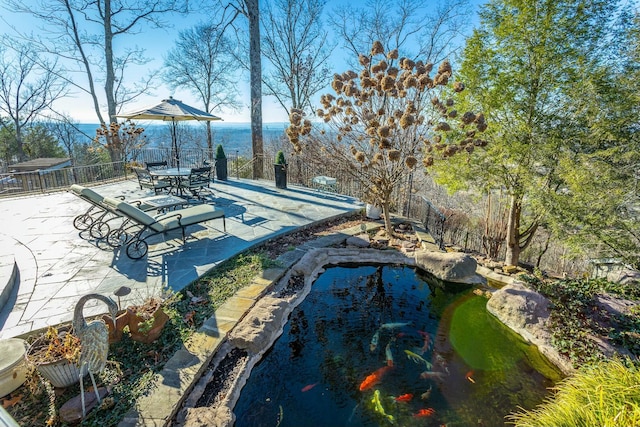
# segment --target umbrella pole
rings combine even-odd
[[[178,149],[177,140],[176,123],[175,118],[172,117],[172,138],[175,151],[175,160],[178,171],[180,170],[180,164],[179,153]]]

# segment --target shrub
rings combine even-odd
[[[628,360],[611,360],[595,364],[582,369],[572,376],[565,379],[555,387],[556,394],[531,411],[523,411],[507,417],[517,426],[631,426],[640,425],[640,372],[637,365]]]
[[[218,159],[226,159],[226,157],[222,144],[218,144],[216,148],[215,158]]]

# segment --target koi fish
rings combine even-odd
[[[423,331],[418,330],[417,332],[423,337],[424,341],[423,347],[420,350],[420,354],[424,354],[429,349],[431,341],[430,336],[429,334]]]
[[[404,327],[413,325],[413,322],[402,323],[396,322],[394,323],[386,323],[381,325],[379,329],[388,329],[386,330],[394,329],[398,329]]]
[[[390,347],[391,343],[391,341],[386,345],[385,349],[385,353],[387,362],[387,366],[391,367],[395,366],[394,365],[393,355]]]
[[[420,378],[423,379],[431,379],[429,378],[438,379],[442,379],[446,376],[443,372],[425,371],[420,374]]]
[[[465,378],[466,379],[472,383],[476,384],[475,383],[475,381],[472,377],[472,376],[474,373],[474,371],[472,370],[466,373]]]
[[[380,334],[380,330],[377,330],[373,336],[370,343],[370,352],[374,352],[376,350],[379,340]]]
[[[428,400],[430,398],[432,391],[432,386],[430,386],[428,390],[425,392],[421,394],[421,399],[424,400]]]
[[[427,408],[429,409],[420,409],[417,413],[413,414],[413,417],[416,418],[421,418],[428,417],[434,414],[435,412],[436,411],[432,408]]]
[[[314,388],[318,383],[314,383],[306,386],[301,389],[301,392],[306,392]]]
[[[394,418],[391,414],[387,414],[382,405],[380,398],[380,390],[376,389],[372,398],[371,401],[373,403],[375,412],[376,412],[385,417],[392,423],[396,422]]]
[[[364,391],[369,389],[380,382],[382,378],[391,367],[389,366],[383,366],[371,374],[366,377],[360,385],[359,390]]]
[[[395,401],[400,402],[408,402],[412,400],[413,396],[413,394],[407,393],[408,394],[404,394],[395,398]]]
[[[430,369],[433,365],[431,363],[427,361],[419,355],[409,350],[404,350],[404,351],[407,355],[408,358],[416,363],[424,363],[426,368],[426,369]]]

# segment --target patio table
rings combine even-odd
[[[332,177],[324,176],[317,176],[312,179],[312,182],[317,190],[321,190],[329,192],[336,192],[337,190],[336,185],[337,187],[337,179]]]
[[[152,176],[157,177],[168,178],[171,184],[171,188],[176,190],[176,195],[182,196],[182,188],[180,185],[181,179],[189,176],[191,172],[191,168],[168,168],[166,169],[161,169],[149,171]]]
[[[148,210],[155,209],[159,211],[163,211],[180,206],[188,205],[188,201],[180,197],[176,196],[170,195],[161,195],[144,198],[137,200],[140,202],[139,209],[144,210],[142,211]]]

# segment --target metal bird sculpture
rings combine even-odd
[[[107,304],[115,325],[115,319],[118,309],[117,303],[110,298],[100,294],[88,294],[80,298],[75,307],[73,321],[73,327],[81,342],[80,363],[80,380],[82,412],[84,418],[86,415],[84,394],[83,379],[84,373],[88,372],[90,376],[97,399],[99,404],[101,400],[95,381],[93,374],[101,372],[105,368],[109,348],[108,329],[103,320],[94,320],[88,323],[84,320],[83,309],[86,302],[91,299],[97,299]]]

